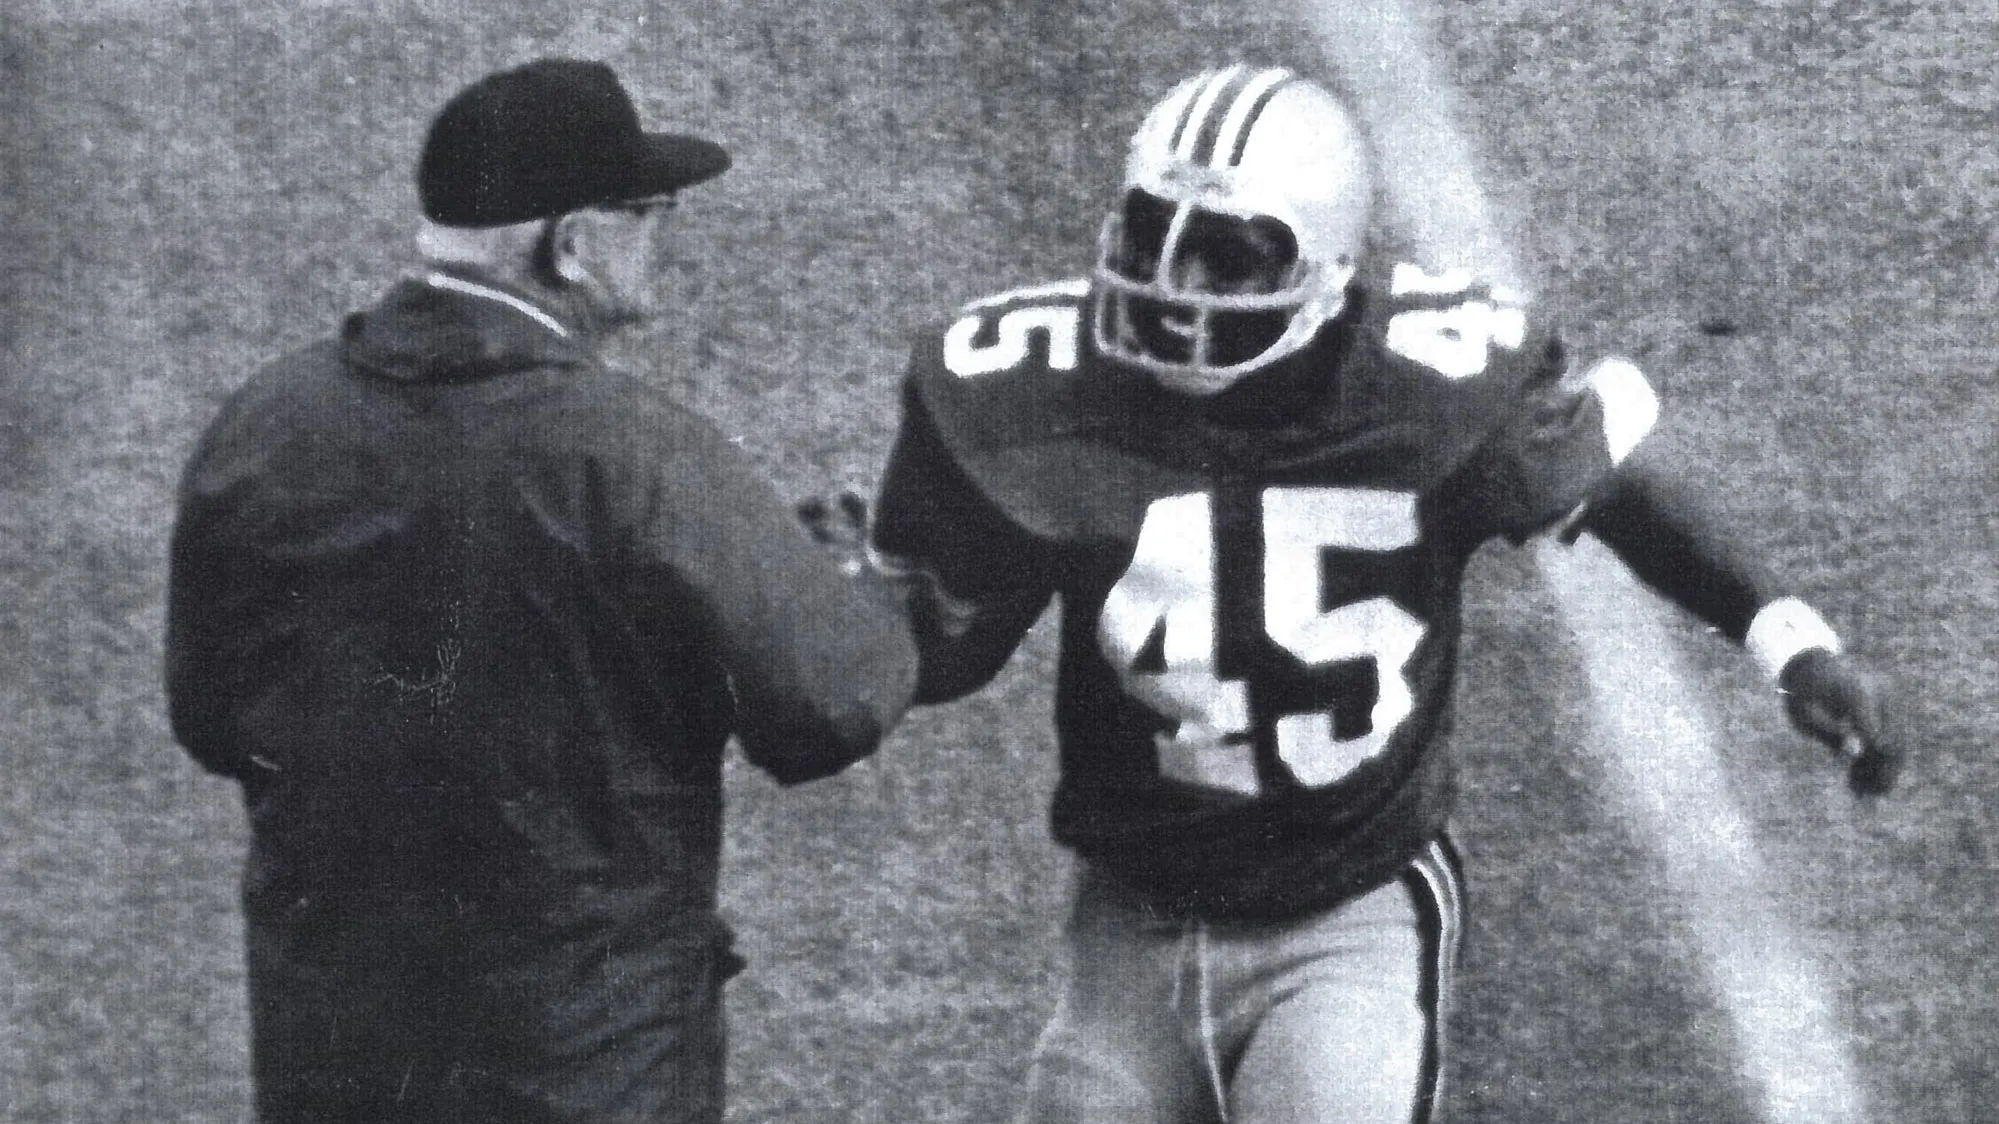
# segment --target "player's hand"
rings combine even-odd
[[[1797,654],[1783,668],[1778,681],[1790,719],[1797,728],[1847,757],[1849,788],[1858,795],[1880,795],[1893,789],[1903,762],[1902,748],[1891,741],[1883,727],[1880,708],[1864,677],[1843,658],[1824,648],[1811,648]]]
[[[829,547],[840,557],[842,567],[851,577],[869,568],[868,543],[870,528],[870,513],[867,499],[849,487],[828,496],[814,496],[799,502],[795,507],[796,517],[815,541]]]
[[[938,577],[912,560],[876,551],[872,542],[872,513],[867,499],[849,487],[829,496],[811,497],[794,505],[797,518],[814,540],[833,550],[840,558],[843,571],[855,578],[866,574],[899,590],[919,630],[954,638],[965,634],[979,614],[977,604],[950,595]]]

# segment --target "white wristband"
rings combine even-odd
[[[1806,650],[1820,647],[1837,654],[1841,649],[1839,639],[1832,627],[1809,605],[1795,597],[1784,597],[1764,605],[1752,619],[1745,637],[1745,647],[1771,680],[1775,680],[1793,657]]]

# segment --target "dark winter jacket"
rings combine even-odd
[[[910,699],[915,661],[905,624],[887,596],[848,577],[805,536],[744,454],[708,424],[600,362],[559,324],[513,294],[436,274],[400,284],[341,334],[267,367],[230,399],[186,469],[171,554],[167,686],[175,735],[205,767],[243,781],[253,833],[245,891],[260,1096],[268,1119],[305,1118],[309,1101],[387,1082],[404,1104],[433,1092],[483,1120],[700,1120],[700,1100],[719,1091],[718,986],[733,964],[716,911],[723,747],[734,734],[750,759],[788,783],[831,774],[869,752]]]

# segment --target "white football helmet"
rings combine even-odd
[[[1103,227],[1093,278],[1093,334],[1099,352],[1146,370],[1171,390],[1206,396],[1304,347],[1341,308],[1367,236],[1374,194],[1372,164],[1359,127],[1347,107],[1327,89],[1285,69],[1236,66],[1208,71],[1180,84],[1149,112],[1131,140],[1121,198]]]

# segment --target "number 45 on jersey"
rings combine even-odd
[[[1347,661],[1372,661],[1378,684],[1368,733],[1339,738],[1329,709],[1269,716],[1278,759],[1299,782],[1312,787],[1333,784],[1380,751],[1413,707],[1406,666],[1426,633],[1425,623],[1384,595],[1321,609],[1321,555],[1325,549],[1384,552],[1415,545],[1419,534],[1415,495],[1397,491],[1327,487],[1271,487],[1261,493],[1264,547],[1261,629],[1269,639],[1311,669]],[[1148,507],[1131,564],[1106,598],[1098,628],[1099,647],[1122,676],[1126,692],[1177,725],[1156,737],[1161,774],[1190,783],[1252,795],[1261,791],[1250,738],[1252,719],[1248,681],[1218,676],[1218,630],[1213,497],[1204,491],[1161,498]],[[1146,648],[1163,653],[1164,671],[1136,671]]]

